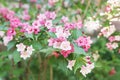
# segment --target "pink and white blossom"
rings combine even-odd
[[[60,49],[64,50],[68,51],[66,50],[71,50],[71,46],[69,41],[63,41],[60,45]]]
[[[68,60],[68,63],[67,68],[71,70],[72,70],[72,68],[75,64],[76,60]]]
[[[25,51],[26,46],[22,43],[16,45],[17,49],[17,51],[23,52],[24,51]]]

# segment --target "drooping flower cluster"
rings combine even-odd
[[[80,72],[82,73],[82,75],[86,77],[86,75],[92,71],[93,68],[94,70],[94,63],[91,62],[90,57],[91,56],[86,56],[85,61],[86,59],[87,64],[86,62],[86,65],[82,65]]]
[[[31,46],[27,46],[22,43],[20,43],[16,45],[18,53],[19,51],[20,53],[20,57],[24,59],[26,59],[32,55],[32,53],[34,50],[32,46],[31,44]]]

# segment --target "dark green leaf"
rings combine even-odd
[[[82,34],[82,32],[80,30],[76,29],[74,31],[73,29],[72,36],[74,40],[75,38],[75,40],[81,36]]]
[[[16,41],[10,41],[7,46],[7,49],[8,51],[14,47],[16,43]]]
[[[20,56],[20,53],[19,52],[15,50],[13,53],[13,58],[16,65],[21,59]]]

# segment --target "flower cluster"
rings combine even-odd
[[[101,31],[100,35],[102,35],[107,38],[111,35],[116,31],[116,29],[114,25],[110,25],[112,26],[102,28]]]
[[[85,58],[86,64],[84,66],[83,64],[80,71],[82,74],[82,75],[86,77],[86,74],[90,73],[92,70],[93,68],[94,70],[94,63],[91,62],[90,56],[86,56]]]
[[[92,42],[90,38],[91,37],[80,36],[82,37],[80,37],[75,41],[79,47],[80,46],[83,47],[84,50],[87,51],[89,50],[87,49],[89,49]]]
[[[31,46],[27,46],[22,43],[20,43],[16,45],[17,49],[17,51],[21,52],[20,53],[20,57],[24,59],[26,59],[32,55],[32,53],[34,50],[32,46],[31,44]]]
[[[98,20],[94,20],[90,17],[85,21],[84,26],[84,28],[85,32],[91,34],[92,33],[93,35],[94,31],[95,31],[99,29],[100,29],[101,25],[100,26],[100,21]]]
[[[7,45],[9,41],[10,42],[12,39],[13,41],[13,36],[17,35],[16,34],[16,33],[15,29],[20,26],[21,22],[19,18],[17,17],[15,17],[15,13],[13,11],[9,10],[6,8],[0,8],[0,13],[4,19],[10,22],[10,25],[8,26],[10,26],[7,31],[6,33],[6,37],[4,34],[3,41],[4,45]]]

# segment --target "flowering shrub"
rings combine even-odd
[[[119,67],[120,57],[119,52],[120,54],[120,37],[119,26],[117,26],[116,23],[119,25],[119,8],[120,0],[104,0],[106,1],[98,0],[80,0],[82,1],[76,0],[26,0],[12,1],[8,1],[0,0],[0,39],[1,43],[0,44],[2,49],[0,53],[0,79],[3,80],[31,80],[29,79],[36,80],[84,80],[82,79],[89,80],[116,80],[117,76],[119,80],[120,71]]]
[[[81,29],[83,25],[81,20],[79,20],[76,22],[70,22],[69,18],[64,16],[63,15],[60,19],[59,16],[55,13],[57,12],[50,11],[46,11],[43,13],[37,14],[36,19],[33,19],[32,23],[28,21],[33,18],[30,17],[30,16],[27,9],[23,11],[23,17],[17,16],[16,17],[16,12],[13,11],[8,9],[9,8],[0,8],[0,15],[3,23],[1,23],[6,25],[2,27],[1,28],[1,40],[2,40],[4,45],[7,46],[8,51],[11,51],[15,53],[11,55],[13,58],[15,63],[17,63],[21,61],[21,57],[22,58],[25,60],[27,59],[36,53],[43,53],[48,55],[46,56],[49,56],[53,54],[54,56],[59,57],[61,54],[68,62],[68,66],[65,66],[71,70],[74,70],[74,74],[79,68],[81,74],[86,77],[87,74],[91,72],[91,71],[94,67],[94,63],[90,60],[90,55],[88,58],[86,53],[90,47],[92,42],[89,36],[82,34],[82,30]],[[54,2],[53,3],[49,2],[52,6]],[[71,54],[72,58],[70,60],[70,56]],[[86,56],[86,59],[83,58]],[[32,0],[30,1],[34,2]]]

